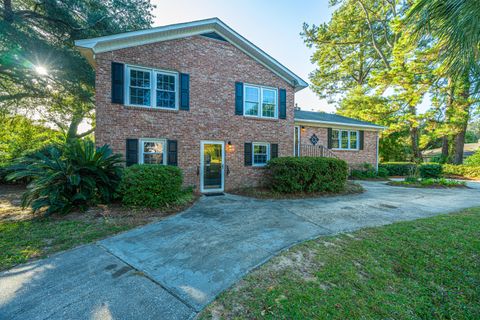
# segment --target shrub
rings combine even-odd
[[[442,172],[442,165],[437,163],[425,163],[427,164],[422,164],[418,166],[419,173],[421,178],[438,178],[441,176]]]
[[[480,178],[480,165],[476,166],[466,165],[454,165],[446,164],[444,165],[443,166],[443,175],[448,176],[458,176],[468,178]]]
[[[270,171],[270,185],[273,190],[278,192],[287,193],[305,192],[309,193],[316,192],[340,192],[344,190],[348,173],[348,167],[346,162],[342,160],[332,158],[312,157],[283,157],[273,159],[267,164]]]
[[[156,208],[167,206],[176,202],[183,194],[182,188],[183,180],[182,170],[175,166],[153,165],[134,165],[125,169],[119,189],[123,204],[130,206]]]
[[[76,208],[85,209],[89,206],[98,203],[107,203],[114,197],[116,188],[120,180],[122,167],[121,155],[112,154],[111,149],[106,145],[97,149],[91,141],[80,140],[64,145],[56,145],[47,147],[32,155],[22,158],[11,167],[12,172],[6,178],[10,180],[25,179],[31,179],[23,196],[22,206],[31,206],[34,212],[47,208],[44,214],[57,213],[67,213]]]
[[[385,169],[388,173],[389,176],[405,176],[410,175],[415,171],[417,166],[415,163],[409,162],[389,162],[385,163],[380,163],[379,168]]]
[[[480,149],[479,149],[472,155],[465,159],[465,164],[471,166],[480,166]]]
[[[351,178],[364,179],[371,179],[382,178],[386,177],[388,173],[387,172],[386,170],[382,168],[377,171],[370,163],[363,163],[360,168],[352,169],[350,173]]]

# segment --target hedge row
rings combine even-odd
[[[379,164],[379,169],[383,169],[387,171],[389,176],[405,176],[412,175],[416,170],[416,165],[415,163],[407,162],[386,162],[388,163],[383,163]]]
[[[480,166],[460,165],[456,165],[447,164],[443,165],[443,174],[447,176],[459,176],[467,178],[480,178]]]
[[[273,159],[269,162],[268,167],[270,171],[270,187],[275,191],[283,193],[289,193],[304,192],[308,193],[317,192],[340,192],[344,190],[348,174],[348,167],[346,162],[338,159],[317,157],[283,157]]]

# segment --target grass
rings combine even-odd
[[[351,181],[347,181],[346,185],[345,190],[339,193],[327,192],[321,192],[307,193],[303,192],[299,193],[283,193],[277,192],[268,188],[262,187],[253,187],[245,188],[229,191],[230,193],[242,196],[251,197],[261,199],[294,199],[311,198],[342,195],[355,194],[364,192],[364,188],[359,184]]]
[[[392,181],[388,183],[389,185],[396,186],[410,187],[421,188],[467,188],[466,183],[463,181],[452,180],[443,178],[434,179],[432,178],[417,179],[407,179],[404,181]]]
[[[294,247],[278,256],[249,275],[221,296],[200,315],[200,319],[222,318],[233,319],[446,319],[480,319],[480,208],[473,208],[457,213],[409,222],[398,223],[382,227],[361,230],[354,233],[320,238]]]
[[[63,216],[51,216],[46,218],[41,216],[33,216],[29,209],[21,209],[20,200],[24,187],[8,185],[0,185],[0,270],[7,269],[21,263],[37,258],[41,258],[53,253],[75,247],[82,244],[89,243],[144,224],[155,221],[180,211],[191,205],[197,199],[191,194],[184,193],[177,203],[164,210],[125,208],[119,205],[99,206],[84,212],[76,212]]]

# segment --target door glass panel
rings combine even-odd
[[[203,154],[204,160],[203,176],[204,182],[204,189],[222,189],[222,165],[223,167],[222,158],[222,144],[204,144],[204,150]]]

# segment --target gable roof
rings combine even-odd
[[[302,79],[269,55],[246,39],[217,18],[212,18],[203,20],[169,25],[148,29],[117,34],[89,39],[76,40],[75,43],[81,53],[88,59],[90,63],[94,64],[94,55],[98,53],[147,44],[199,35],[204,35],[210,37],[214,37],[219,40],[224,39],[245,53],[295,87],[295,91],[299,91],[309,85]]]
[[[328,124],[345,126],[358,127],[362,127],[380,130],[384,129],[384,127],[372,123],[351,118],[335,114],[328,113],[322,112],[306,111],[302,110],[295,110],[294,117],[296,122],[304,122],[311,123]]]

